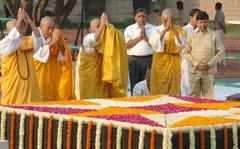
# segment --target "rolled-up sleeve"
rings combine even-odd
[[[94,48],[97,44],[98,46],[98,42],[96,42],[94,37],[94,33],[91,33],[85,36],[83,41],[83,45],[85,52],[89,54],[94,53],[95,49]]]
[[[131,32],[129,27],[125,29],[124,33],[125,41],[126,43],[132,39],[130,32]]]
[[[19,48],[20,44],[20,34],[16,28],[13,28],[5,38],[0,41],[0,54],[3,56],[8,56],[12,53],[14,52]]]
[[[163,52],[164,50],[164,45],[166,38],[166,36],[163,37],[161,41],[160,38],[160,31],[156,30],[152,33],[154,34],[150,37],[149,42],[151,45],[153,49],[153,51],[158,52]]]
[[[34,33],[32,33],[33,40],[34,44],[34,53],[33,58],[41,62],[46,63],[48,61],[50,54],[50,49],[48,44],[46,45],[43,44],[43,40],[42,38],[44,37],[36,37]]]

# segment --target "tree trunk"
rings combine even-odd
[[[3,0],[4,3],[7,8],[12,16],[16,17],[17,15],[18,10],[20,7],[24,9],[33,20],[36,25],[38,26],[40,23],[41,18],[42,18],[46,7],[49,1],[50,0],[37,0],[36,4],[33,7],[33,0]],[[56,17],[56,26],[60,27],[62,24],[66,19],[73,9],[75,7],[77,0],[67,0],[66,4],[64,6],[64,0],[55,0],[55,6],[54,10]],[[30,33],[30,29],[27,25],[23,25],[24,31],[26,34]]]
[[[61,27],[62,23],[64,22],[75,6],[77,1],[78,0],[68,0],[64,6],[64,0],[55,0],[55,4],[56,2],[55,6],[56,24],[57,27]]]

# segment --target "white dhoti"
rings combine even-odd
[[[189,96],[191,91],[190,86],[189,80],[188,69],[188,61],[187,63],[186,59],[182,59],[182,65],[181,63],[182,67],[182,71],[181,86],[181,96]]]

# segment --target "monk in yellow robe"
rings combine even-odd
[[[105,13],[103,13],[100,20],[99,19],[95,19],[91,21],[90,28],[91,32],[84,37],[83,43],[83,47],[81,47],[80,52],[78,57],[76,73],[76,95],[77,99],[101,98],[118,97],[126,97],[127,89],[127,60],[126,47],[124,39],[123,34],[117,30],[110,24],[108,24],[107,17]]]
[[[33,40],[31,36],[23,36],[22,34],[21,25],[23,21],[28,24],[29,24],[33,31],[36,37],[40,36],[38,30],[25,11],[20,8],[18,12],[18,16],[16,20],[9,21],[6,25],[8,34],[4,39],[0,41],[0,52],[2,56],[2,66],[1,70],[2,74],[1,87],[3,97],[0,104],[23,104],[37,101],[41,101],[41,98],[39,90],[34,67],[33,62],[33,53],[37,51],[34,50],[34,44]]]
[[[169,9],[165,9],[162,13],[161,20],[163,24],[160,26],[156,27],[156,31],[153,36],[150,40],[150,44],[151,44],[154,50],[152,66],[150,86],[150,92],[152,95],[163,94],[169,94],[180,95],[181,70],[181,60],[180,49],[183,48],[185,36],[186,35],[183,29],[177,26],[173,26],[172,23],[172,11]]]
[[[73,75],[72,60],[71,56],[70,51],[59,30],[54,28],[55,24],[54,20],[50,17],[44,17],[41,21],[39,29],[40,33],[40,37],[43,45],[40,48],[43,52],[37,55],[34,55],[34,63],[37,74],[41,94],[43,97],[43,101],[63,101],[76,99],[75,98],[73,86]],[[33,38],[36,39],[36,38],[33,34]]]

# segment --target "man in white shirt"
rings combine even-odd
[[[152,58],[152,53],[153,53],[151,45],[149,43],[149,39],[152,35],[154,31],[154,26],[147,23],[146,24],[147,19],[147,15],[145,10],[143,8],[139,8],[138,10],[137,8],[135,15],[135,19],[136,23],[131,25],[127,27],[124,33],[127,48],[128,60],[129,73],[131,88],[131,94],[133,91],[133,87],[134,89],[135,84],[143,80],[144,80],[144,76],[147,69],[151,68]]]
[[[191,91],[190,88],[190,86],[188,74],[188,64],[186,59],[182,57],[182,71],[181,88],[181,96],[189,96]],[[192,31],[197,27],[197,21],[196,19],[197,13],[201,10],[194,8],[190,11],[189,18],[189,23],[182,28],[185,30],[186,34],[188,34]]]
[[[150,83],[151,69],[148,69],[145,75],[145,80],[142,81],[138,83],[134,86],[133,92],[133,96],[146,96],[150,95],[150,90],[149,92],[150,87]]]

